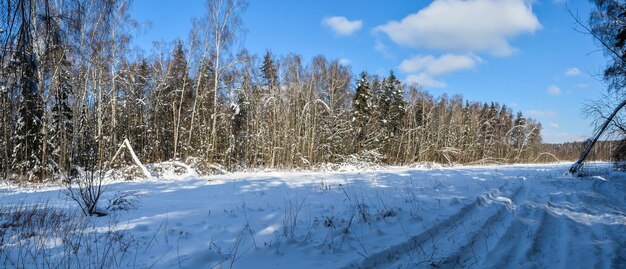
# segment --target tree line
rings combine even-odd
[[[69,173],[76,169],[104,169],[124,139],[128,139],[144,163],[177,160],[196,163],[200,167],[220,166],[233,170],[255,167],[284,168],[307,168],[326,163],[339,163],[349,158],[393,164],[407,164],[420,161],[452,163],[534,162],[541,149],[541,124],[501,104],[466,101],[460,96],[433,96],[416,84],[403,84],[392,71],[387,75],[354,74],[349,66],[323,56],[317,56],[308,61],[295,54],[277,57],[269,51],[260,57],[238,47],[243,28],[241,14],[247,3],[237,0],[207,0],[205,17],[195,19],[187,40],[156,44],[150,54],[131,48],[131,40],[140,29],[129,13],[129,0],[7,0],[0,3],[1,80],[0,97],[0,169],[3,177],[35,181]]]

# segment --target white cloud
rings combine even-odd
[[[534,110],[529,110],[525,113],[528,115],[532,117],[553,117],[558,116],[558,113],[553,111]]]
[[[552,86],[548,87],[547,92],[552,95],[559,95],[561,94],[561,90],[558,86],[554,85],[550,85]]]
[[[549,126],[552,128],[557,129],[561,128],[559,127],[561,126],[557,123],[553,122],[549,122]]]
[[[417,55],[403,61],[402,62],[399,67],[402,72],[410,74],[406,80],[411,83],[416,82],[426,87],[439,88],[447,87],[445,83],[436,79],[435,77],[463,70],[474,69],[478,63],[482,62],[481,58],[471,55],[465,55],[445,54],[437,58],[431,55]]]
[[[322,23],[330,28],[334,32],[338,35],[346,36],[354,33],[362,28],[363,24],[362,20],[357,20],[351,21],[345,17],[341,16],[335,16],[331,17],[327,17],[322,20]]]
[[[408,76],[407,75],[406,82],[409,83],[416,83],[426,87],[435,88],[444,88],[447,86],[444,82],[437,80],[436,79],[432,77],[432,75],[425,73],[420,73],[418,74],[412,74]]]
[[[428,6],[416,13],[410,15],[399,21],[393,21],[375,28],[374,32],[383,32],[393,41],[402,46],[417,48],[426,48],[462,52],[487,52],[497,55],[504,56],[512,54],[515,50],[508,41],[523,33],[532,33],[542,27],[537,17],[533,12],[529,3],[524,0],[469,0],[465,1],[451,0],[435,0]]]
[[[578,68],[574,67],[573,68],[569,68],[565,71],[565,75],[571,77],[577,76],[581,75],[581,71]]]
[[[338,61],[339,63],[340,64],[346,66],[350,65],[351,63],[351,61],[349,59],[343,58]]]
[[[424,56],[419,55],[405,60],[400,64],[400,69],[406,73],[412,73],[423,72],[437,76],[467,69],[473,69],[476,65],[478,63],[482,61],[479,57],[468,55],[445,54],[440,57],[436,58],[430,55]]]

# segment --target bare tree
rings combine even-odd
[[[615,0],[592,0],[596,7],[591,13],[589,19],[589,25],[584,23],[570,11],[571,14],[583,31],[591,35],[599,44],[608,60],[608,64],[604,71],[604,79],[608,84],[607,95],[614,97],[605,99],[596,103],[587,109],[588,114],[596,119],[597,124],[596,129],[596,133],[593,138],[586,143],[583,151],[580,157],[569,169],[569,173],[576,174],[580,169],[584,161],[593,147],[602,135],[606,132],[617,134],[619,139],[625,139],[626,135],[626,129],[622,128],[626,126],[619,114],[626,103],[626,5],[623,1]],[[612,105],[610,100],[618,100]]]
[[[213,85],[212,89],[213,93],[212,97],[214,106],[213,107],[210,140],[210,149],[211,153],[208,161],[213,162],[218,157],[217,152],[218,134],[217,130],[218,114],[218,105],[217,107],[219,92],[223,85],[223,76],[240,61],[237,58],[233,59],[232,55],[228,55],[228,50],[235,40],[237,35],[241,29],[241,19],[239,13],[247,7],[247,3],[240,0],[207,0],[208,13],[206,22],[208,35],[209,39],[212,59]]]

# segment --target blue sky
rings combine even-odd
[[[261,55],[268,49],[275,55],[300,54],[307,59],[319,54],[349,63],[355,75],[362,71],[384,75],[393,68],[404,81],[416,81],[435,96],[445,93],[449,95],[459,94],[472,101],[497,101],[540,121],[544,125],[543,136],[545,142],[560,142],[587,139],[591,134],[590,121],[580,116],[585,103],[600,96],[604,88],[599,76],[606,61],[590,36],[580,33],[566,7],[586,21],[591,7],[587,1],[547,0],[441,0],[429,1],[407,0],[327,0],[305,1],[273,0],[251,0],[242,17],[247,32],[243,44],[250,52]],[[171,41],[179,38],[185,40],[191,28],[191,18],[204,15],[205,0],[134,0],[131,17],[147,26],[134,41],[135,46],[150,51],[152,40]]]

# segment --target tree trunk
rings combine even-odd
[[[584,161],[589,154],[591,150],[600,137],[608,127],[610,123],[616,115],[622,108],[626,106],[626,100],[623,100],[615,109],[609,117],[605,121],[592,140],[588,141],[585,145],[585,148],[580,157],[569,169],[569,174],[574,175],[579,171],[582,166]]]

